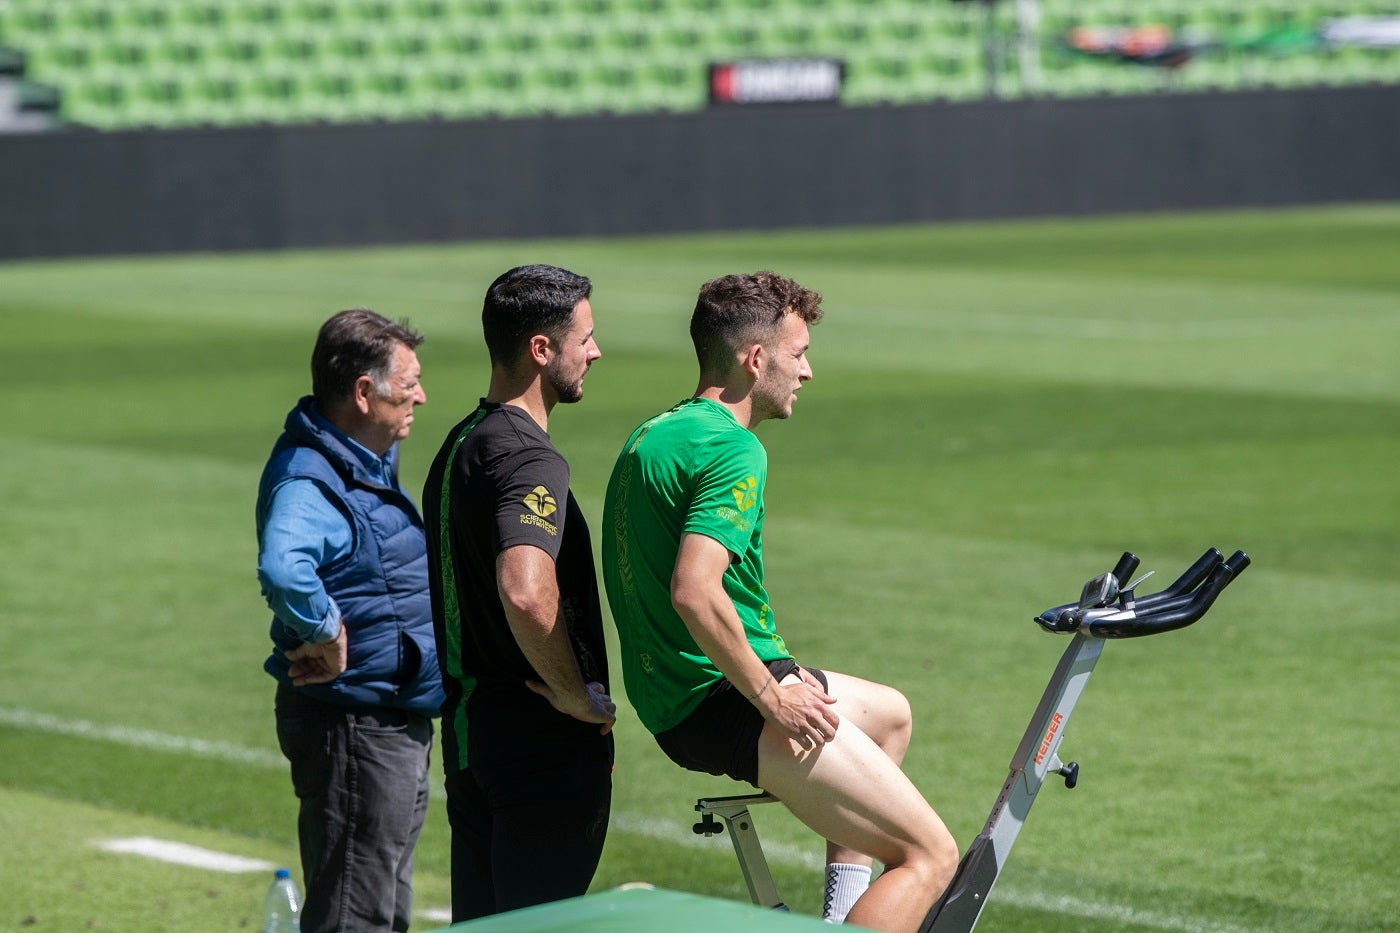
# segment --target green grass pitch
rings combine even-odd
[[[364,304],[422,327],[427,402],[404,449],[404,480],[415,494],[442,435],[485,391],[487,367],[479,335],[480,296],[495,274],[519,262],[550,261],[592,276],[601,358],[582,404],[556,410],[552,428],[596,532],[604,484],[619,445],[633,426],[694,388],[686,325],[698,284],[723,273],[773,267],[826,294],[827,319],[812,332],[814,377],[789,420],[759,427],[771,459],[766,551],[777,623],[801,660],[898,685],[912,699],[917,728],[906,768],[964,845],[979,831],[1034,704],[1064,644],[1030,622],[1130,548],[1163,586],[1209,545],[1248,550],[1255,564],[1197,627],[1151,639],[1109,644],[1061,749],[1083,766],[1078,789],[1046,788],[981,924],[990,931],[1387,930],[1400,914],[1400,675],[1400,207],[1393,205],[1090,220],[0,264],[0,362],[15,403],[0,426],[0,593],[0,930],[243,930],[256,926],[265,875],[228,875],[105,852],[96,841],[147,835],[280,864],[295,863],[294,799],[272,735],[272,683],[262,672],[267,614],[256,589],[252,510],[257,475],[288,407],[308,386],[307,363],[316,326],[337,309]],[[619,725],[614,818],[596,890],[635,880],[742,901],[742,882],[727,841],[693,837],[693,798],[743,788],[674,769],[624,707]],[[785,814],[768,807],[756,815],[783,895],[802,914],[819,910],[818,844]],[[417,853],[418,908],[447,906],[448,836],[440,791]]]

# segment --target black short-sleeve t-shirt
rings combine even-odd
[[[558,712],[524,684],[539,677],[521,651],[509,627],[497,590],[496,559],[506,549],[520,545],[539,547],[555,561],[561,608],[584,680],[608,684],[607,662],[598,589],[588,528],[569,486],[569,466],[534,419],[520,408],[482,401],[478,409],[451,430],[429,471],[423,495],[434,619],[447,699],[443,711],[444,758],[449,771],[505,753],[517,754],[522,747],[598,735],[598,725],[580,722]]]

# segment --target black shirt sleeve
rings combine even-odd
[[[569,472],[567,463],[557,451],[544,447],[529,447],[505,456],[497,469],[497,499],[495,505],[495,543],[498,554],[511,547],[525,544],[537,546],[557,562],[562,541],[568,500]]]

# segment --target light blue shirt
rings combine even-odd
[[[325,589],[317,570],[349,554],[354,547],[354,533],[348,518],[328,499],[320,487],[311,479],[290,479],[276,489],[270,505],[259,549],[258,576],[267,604],[279,620],[294,629],[304,642],[318,643],[337,636],[341,622],[340,610]],[[344,434],[313,410],[312,417],[323,427],[341,437],[359,457],[373,478],[385,484],[399,489],[388,454],[381,458]]]

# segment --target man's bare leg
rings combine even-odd
[[[901,765],[910,743],[912,732],[912,712],[905,696],[894,688],[836,672],[825,671],[828,681],[827,692],[839,700],[833,708],[842,719],[854,721],[896,765]],[[872,866],[872,859],[867,855],[828,841],[827,848],[827,864],[841,863]]]
[[[830,842],[829,852],[882,861],[886,869],[852,908],[847,922],[875,929],[914,931],[953,875],[959,850],[945,826],[895,761],[861,726],[862,719],[878,729],[901,757],[908,741],[908,728],[898,728],[898,706],[908,707],[896,690],[835,674],[829,687],[842,720],[833,738],[813,751],[766,725],[759,742],[759,784],[780,799],[798,819]],[[900,699],[892,705],[889,693]]]

